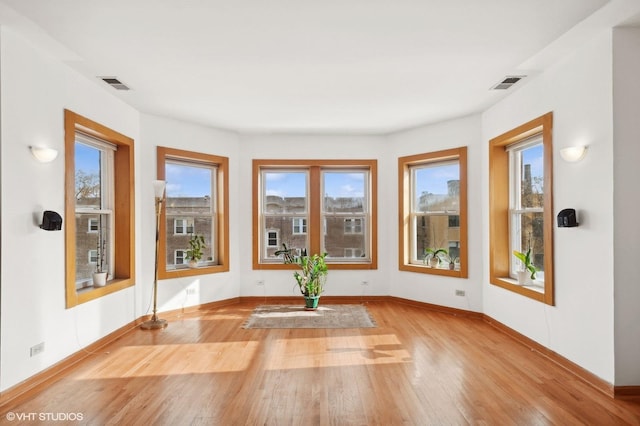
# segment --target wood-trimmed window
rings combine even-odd
[[[552,147],[552,134],[553,114],[550,112],[503,134],[491,140],[489,157],[490,253],[490,282],[495,285],[550,305],[554,305],[553,265]],[[521,286],[513,275],[518,261],[513,254],[514,250],[524,252],[531,248],[531,257],[539,271],[536,280]]]
[[[406,271],[464,278],[468,277],[467,240],[467,147],[461,147],[435,152],[407,156],[398,158],[399,188],[399,269]],[[440,260],[430,264],[431,253],[436,252]]]
[[[228,157],[220,156],[164,147],[157,147],[157,179],[166,181],[166,198],[163,204],[160,221],[158,275],[160,279],[216,273],[229,271],[229,205],[228,201],[229,173]],[[196,268],[187,267],[189,239],[194,235],[203,235],[205,243],[204,255]]]
[[[67,219],[65,224],[66,292],[66,307],[70,308],[89,301],[134,285],[135,270],[134,227],[134,140],[69,110],[65,110],[65,214]],[[82,262],[87,263],[87,251],[95,248],[94,244],[88,248],[83,246],[91,237],[83,234],[89,234],[89,226],[86,222],[91,213],[99,215],[105,219],[105,230],[108,230],[108,246],[105,250],[108,255],[106,260],[109,270],[109,279],[107,285],[93,288],[90,284],[89,272],[82,270]],[[76,147],[86,146],[88,140],[99,151],[101,144],[111,146],[110,152],[110,161],[101,161],[101,165],[109,164],[110,171],[104,170],[97,171],[95,177],[87,176],[79,156],[77,161]],[[108,204],[104,201],[94,207],[85,201],[93,196],[85,190],[95,184],[95,178],[100,182],[100,189],[92,191],[101,197],[110,192],[112,199]],[[90,181],[81,181],[83,176]],[[98,231],[97,235],[107,235]]]
[[[284,265],[281,257],[274,256],[283,242],[290,248],[307,250],[308,254],[328,252],[327,261],[332,269],[377,269],[377,160],[253,160],[253,269],[290,269],[293,265]],[[363,231],[358,234],[345,234],[345,219],[357,218]],[[293,218],[304,219],[307,225],[306,234],[292,234],[290,225]],[[271,243],[277,235],[279,245],[274,247]],[[359,253],[359,257],[352,257],[352,253]]]

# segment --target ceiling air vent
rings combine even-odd
[[[114,88],[118,90],[130,90],[130,88],[116,78],[114,77],[98,77],[108,84]]]
[[[491,90],[506,90],[508,89],[516,83],[526,76],[507,76],[506,78],[491,88]]]

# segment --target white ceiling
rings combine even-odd
[[[535,74],[579,39],[633,17],[640,11],[639,0],[236,0],[121,0],[99,1],[75,0],[0,0],[0,22],[20,32],[142,112],[245,132],[311,132],[384,133],[425,123],[430,123],[481,111],[507,94],[488,90],[509,74]],[[115,76],[133,89],[128,92],[115,91],[95,76]],[[527,78],[509,90],[515,90],[527,82]]]

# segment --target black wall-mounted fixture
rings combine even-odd
[[[558,213],[557,218],[558,227],[577,227],[578,225],[575,209],[568,208],[562,210]]]
[[[44,211],[43,216],[42,223],[40,226],[41,229],[49,231],[61,230],[62,226],[62,218],[57,212],[51,211]]]

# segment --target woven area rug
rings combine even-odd
[[[297,306],[287,305],[264,305],[256,307],[251,315],[242,327],[245,328],[336,328],[372,328],[377,326],[364,305],[349,304],[329,305],[321,305],[314,311],[307,311],[302,304]]]

